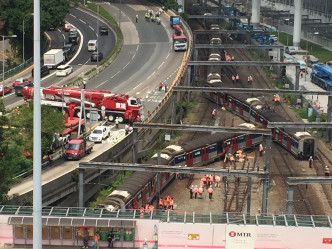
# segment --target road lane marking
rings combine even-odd
[[[85,20],[80,19],[78,20],[80,21],[85,24],[87,23],[84,21]]]

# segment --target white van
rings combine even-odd
[[[97,49],[98,44],[97,40],[89,40],[88,43],[88,51],[96,51]]]
[[[300,65],[300,70],[305,71],[307,69],[307,65],[305,61],[301,60],[297,60],[297,61]]]

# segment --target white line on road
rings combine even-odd
[[[107,80],[103,82],[98,85],[97,86],[98,89],[99,87],[107,82]]]
[[[125,69],[130,63],[129,61],[122,69]]]
[[[80,19],[79,19],[82,23],[86,24],[86,22],[84,20]]]
[[[89,28],[94,31],[94,28],[89,25]]]

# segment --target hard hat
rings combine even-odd
[[[312,159],[312,156],[309,157]]]
[[[197,188],[197,185],[194,186]]]
[[[326,169],[328,166],[325,166]]]

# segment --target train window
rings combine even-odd
[[[230,145],[231,144],[231,140],[227,140],[225,141],[227,145]]]
[[[247,112],[251,111],[250,110],[250,107],[247,105],[243,104],[243,110]]]
[[[289,139],[288,134],[283,134],[283,140],[288,141]]]
[[[276,134],[279,134],[280,132],[280,130],[279,129],[275,129]]]
[[[252,110],[251,111],[250,115],[255,118],[256,116],[256,112]]]
[[[193,154],[194,158],[201,156],[201,149],[200,149],[193,151]]]
[[[239,101],[237,99],[235,102],[235,106],[238,107],[239,107]]]
[[[175,156],[174,159],[174,164],[176,165],[180,163],[185,161],[185,155],[183,154],[181,155]]]
[[[216,145],[214,144],[215,145],[211,145],[208,147],[208,151],[209,153],[212,152],[216,151]]]
[[[241,143],[245,141],[245,135],[242,135],[238,136],[238,143]]]
[[[137,200],[140,200],[142,195],[141,191],[139,191],[139,193],[135,196],[137,196]]]
[[[294,139],[292,139],[291,142],[291,146],[296,147],[294,148],[298,148],[299,143],[297,143],[299,142]]]

